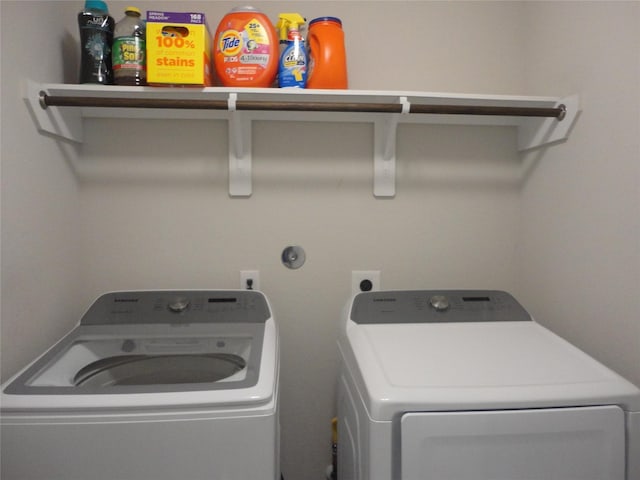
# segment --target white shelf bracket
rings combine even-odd
[[[237,93],[230,93],[228,100],[229,120],[229,195],[233,197],[247,197],[252,195],[252,149],[251,145],[252,133],[251,128],[252,126],[251,119],[236,110]]]
[[[52,136],[57,138],[79,143],[83,143],[83,127],[81,115],[78,108],[43,108],[41,101],[41,96],[43,92],[42,85],[27,79],[24,89],[24,99],[40,133]]]
[[[580,108],[578,95],[572,95],[558,101],[554,107],[565,106],[565,114],[561,121],[555,118],[523,118],[518,128],[518,150],[522,151],[565,140],[568,138],[571,129],[577,118]]]
[[[379,197],[395,197],[396,162],[396,140],[397,126],[401,115],[405,115],[409,113],[410,109],[410,104],[405,96],[398,98],[402,108],[401,113],[395,113],[374,121],[374,196]]]

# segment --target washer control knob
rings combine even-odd
[[[446,296],[442,295],[433,295],[429,300],[431,306],[437,311],[441,312],[445,311],[449,309],[450,305],[449,301]]]
[[[172,300],[168,303],[168,308],[171,312],[178,313],[184,312],[189,306],[191,301],[186,297],[179,297]]]

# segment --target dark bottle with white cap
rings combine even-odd
[[[109,14],[106,3],[101,0],[86,0],[84,9],[78,13],[78,22],[80,34],[81,53],[79,83],[113,84],[111,51],[115,21]]]

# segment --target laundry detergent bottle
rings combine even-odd
[[[277,25],[280,37],[280,58],[278,66],[278,87],[290,87],[305,88],[307,80],[307,66],[308,60],[303,38],[300,31],[306,20],[300,15],[296,13],[284,13],[279,15],[279,21]]]
[[[255,8],[247,6],[234,9],[222,18],[216,31],[213,49],[214,63],[218,81],[222,86],[235,87],[269,87],[274,83],[278,69],[279,53],[278,38],[274,27],[268,17]]]
[[[313,20],[309,23],[308,43],[309,53],[309,75],[306,88],[321,89],[348,89],[346,53],[341,19],[334,17],[321,17]]]
[[[115,22],[109,14],[106,3],[101,0],[86,0],[84,8],[77,16],[79,28],[81,49],[79,83],[113,84],[112,57],[111,52]]]

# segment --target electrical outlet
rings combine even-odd
[[[381,287],[381,272],[378,270],[372,271],[352,271],[352,294],[354,295],[361,292],[368,291],[378,291]]]
[[[260,290],[260,285],[259,270],[240,270],[240,288],[248,290]]]

